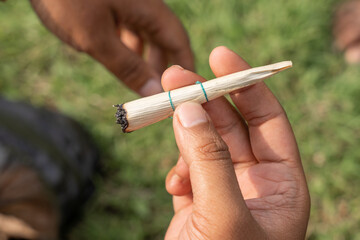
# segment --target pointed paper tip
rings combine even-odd
[[[283,62],[288,65],[283,69],[285,69],[293,67],[293,62],[291,61],[287,61]]]
[[[272,65],[272,71],[275,72],[279,72],[287,69],[292,67],[293,65],[292,61],[282,61],[284,62],[280,62]]]

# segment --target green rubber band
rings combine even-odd
[[[209,102],[206,91],[205,90],[202,83],[199,81],[197,81],[196,84],[200,84],[205,97],[207,102]]]
[[[196,84],[200,84],[201,87],[205,97],[206,101],[209,102],[206,91],[205,90],[203,84],[199,81],[197,81]],[[173,110],[174,111],[175,111],[175,107],[172,101],[171,95],[171,91],[168,91],[168,95],[170,104]]]
[[[170,95],[171,90],[170,92],[169,90],[168,95],[171,106],[173,110],[174,112],[175,110],[175,108],[171,98],[171,93]]]

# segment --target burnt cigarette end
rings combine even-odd
[[[116,123],[121,125],[122,131],[125,133],[128,126],[127,116],[126,118],[127,113],[125,109],[123,108],[123,104],[119,105],[118,103],[117,105],[113,105],[113,107],[117,107],[117,111],[115,115],[116,119]]]

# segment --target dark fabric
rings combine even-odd
[[[0,172],[5,171],[8,166],[12,164],[25,164],[32,167],[36,171],[56,197],[58,202],[62,217],[62,229],[65,230],[73,221],[78,215],[84,204],[90,197],[94,190],[92,179],[94,175],[99,168],[99,155],[97,150],[90,137],[78,123],[71,119],[55,112],[40,108],[36,108],[23,103],[12,102],[0,97]]]

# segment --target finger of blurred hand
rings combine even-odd
[[[149,44],[145,58],[150,67],[153,69],[161,76],[168,66],[168,60],[166,54],[166,53],[162,48],[155,44],[151,43],[149,43]]]
[[[149,53],[149,57],[153,58],[154,61],[149,65],[145,61],[128,49],[123,47],[125,45],[117,43],[118,47],[108,51],[109,55],[102,57],[98,57],[94,54],[93,56],[100,61],[127,85],[143,96],[151,95],[163,91],[159,82],[161,73],[164,57],[169,57],[171,61],[190,69],[194,69],[194,62],[189,40],[185,31],[180,21],[162,1],[130,1],[125,4],[123,1],[114,1],[114,9],[119,17],[120,24],[123,24],[137,32],[141,33],[145,41],[149,41],[150,45],[156,45],[162,52],[156,51],[154,47]],[[113,44],[117,44],[114,40]],[[104,50],[101,54],[104,55]]]
[[[175,136],[181,155],[189,167],[193,195],[194,209],[199,215],[193,214],[194,220],[201,226],[207,228],[202,230],[209,233],[212,236],[225,236],[223,231],[236,232],[244,227],[243,222],[252,226],[257,226],[246,206],[239,187],[230,155],[226,145],[217,132],[205,110],[197,103],[188,102],[181,105],[176,108],[173,121]],[[215,226],[211,229],[204,226]],[[205,219],[206,225],[202,225]],[[199,219],[195,216],[202,216]]]
[[[266,86],[265,83],[259,83],[231,93],[231,98],[248,124],[252,149],[255,156],[259,162],[266,161],[284,161],[287,163],[300,163],[300,158],[295,138],[292,129],[285,113],[282,107],[276,98]],[[239,55],[224,47],[218,47],[211,52],[210,61],[210,65],[216,76],[220,76],[232,73],[243,69],[248,65]]]
[[[344,50],[359,40],[360,34],[360,24],[355,19],[351,19],[356,22],[349,22],[347,25],[343,24],[344,26],[339,30],[335,31],[334,36],[335,34],[335,41],[336,45],[340,50]]]
[[[122,18],[124,24],[128,25],[143,33],[144,36],[148,41],[162,49],[172,63],[180,65],[189,70],[194,70],[194,57],[190,45],[190,41],[186,32],[181,22],[163,1],[157,0],[150,1],[148,0],[142,0],[134,1],[130,0],[126,7],[126,12],[124,12],[124,4],[119,1],[115,1],[116,11],[120,16],[124,15],[133,17],[126,17]]]
[[[360,6],[360,1],[346,1],[339,6],[336,12],[334,19],[333,33],[335,37],[335,41],[337,46],[340,50],[344,50],[359,40],[360,32],[359,22]]]
[[[144,46],[144,42],[142,38],[138,35],[124,27],[120,30],[120,34],[121,40],[125,46],[144,59],[149,66],[156,72],[157,72],[160,77],[166,69],[168,63],[166,53],[164,50],[157,45],[150,42],[146,42],[146,46]]]
[[[160,82],[160,76],[139,56],[131,50],[126,47],[114,34],[105,38],[103,44],[92,46],[88,53],[93,57],[99,61],[129,87],[138,93],[142,96],[147,96],[162,92],[162,88]]]
[[[257,163],[252,153],[250,143],[248,136],[248,130],[241,117],[229,102],[223,97],[210,101],[202,105],[210,116],[215,127],[229,148],[233,162],[240,163],[247,165]],[[165,91],[167,91],[194,84],[198,81],[202,82],[206,81],[204,78],[190,71],[184,69],[178,66],[172,66],[163,73],[162,80],[162,84]]]

